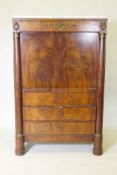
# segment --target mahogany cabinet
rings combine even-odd
[[[21,18],[13,18],[14,51],[14,68],[15,90],[16,123],[16,155],[23,155],[25,152],[24,142],[90,142],[94,143],[93,153],[96,155],[101,155],[103,151],[102,144],[103,107],[104,81],[105,63],[105,43],[107,19],[98,18],[100,19],[92,18],[76,19],[38,18],[34,19],[28,18],[27,19]]]

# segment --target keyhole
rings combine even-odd
[[[60,116],[63,115],[64,115],[63,106],[59,106],[59,112]]]
[[[60,43],[61,41],[61,37],[60,36],[58,40],[59,40]]]

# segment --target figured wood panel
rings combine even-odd
[[[53,107],[55,108],[49,107],[38,107],[30,108],[24,107],[23,110],[23,120],[26,121],[91,121],[91,120],[95,121],[96,117],[96,108],[79,108],[67,107],[69,108],[63,107],[62,109],[59,107]]]
[[[95,107],[91,108],[93,107],[89,108],[85,108],[87,107],[83,108],[85,107],[81,108],[64,108],[63,111],[63,118],[66,120],[70,120],[68,119],[73,120],[88,121],[95,121],[96,117],[96,108]]]
[[[69,93],[65,92],[61,93],[48,92],[40,93],[42,92],[24,92],[23,95],[23,105],[25,106],[27,105],[32,106],[30,105],[36,106],[34,105],[41,106],[50,106],[67,105],[69,106],[74,105],[78,106],[76,105],[96,105],[96,93],[94,92],[77,93]]]
[[[22,74],[22,87],[25,88],[96,88],[96,78],[98,49],[98,33],[64,33],[56,32],[58,33],[50,32],[49,33],[43,32],[23,32],[20,37],[21,47],[21,52]]]
[[[27,122],[29,121],[25,122],[24,123],[24,133],[25,135],[32,134],[36,135],[41,134],[39,135],[44,134],[42,135],[47,134],[47,135],[49,134],[53,134],[51,135],[56,134],[54,135],[63,134],[94,134],[95,132],[95,122],[35,122],[37,123],[33,122]]]

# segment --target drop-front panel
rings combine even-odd
[[[102,155],[102,133],[103,111],[104,76],[105,58],[105,51],[106,19],[28,19],[18,18],[13,20],[14,44],[15,93],[16,113],[16,154],[21,155],[25,153],[24,142],[34,142],[38,141],[49,142],[94,142],[94,147],[93,152],[97,155]]]

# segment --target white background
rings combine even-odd
[[[0,122],[1,138],[0,140],[3,148],[2,152],[2,156],[0,160],[5,165],[1,167],[4,169],[4,173],[0,173],[2,174],[15,175],[19,173],[20,175],[27,174],[29,175],[34,173],[33,166],[42,175],[46,174],[49,175],[62,174],[66,175],[71,174],[86,174],[94,174],[94,170],[99,174],[105,174],[107,175],[112,173],[117,175],[117,169],[115,165],[117,165],[117,107],[117,0],[19,0],[21,1],[13,0],[0,0]],[[57,16],[61,17],[70,16],[85,16],[83,17],[92,16],[107,16],[108,18],[107,46],[106,59],[106,68],[105,91],[104,120],[104,153],[103,157],[92,157],[90,151],[92,150],[87,151],[87,147],[83,146],[79,147],[80,151],[78,150],[77,145],[38,145],[38,151],[36,151],[35,146],[24,157],[18,158],[14,155],[14,130],[15,126],[14,103],[14,90],[13,67],[13,51],[12,28],[12,16]],[[7,156],[11,161],[7,162]],[[5,168],[7,163],[8,169]],[[37,165],[39,160],[39,166]],[[56,167],[54,170],[53,166]],[[34,163],[35,160],[37,164]],[[40,157],[38,160],[38,156]]]

